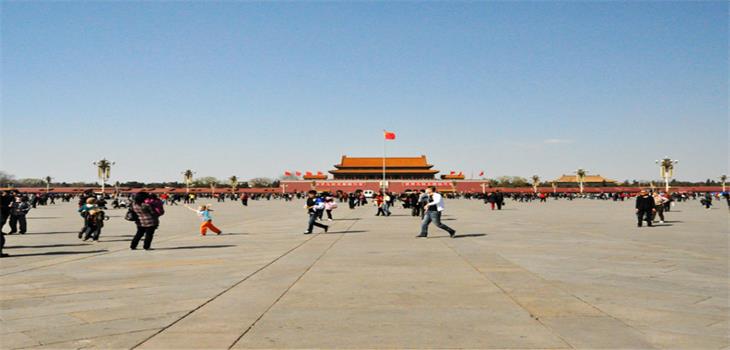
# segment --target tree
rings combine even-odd
[[[0,171],[0,187],[4,186],[9,187],[10,187],[15,178],[14,176],[4,171]]]
[[[283,175],[278,178],[281,180],[298,180],[299,178],[297,176],[293,175]]]
[[[238,178],[234,175],[229,178],[229,182],[231,186],[232,190],[232,192],[236,192],[238,185]]]
[[[218,184],[220,181],[216,178],[211,176],[207,176],[205,177],[201,177],[193,181],[193,185],[197,187],[207,187],[209,186]]]
[[[15,186],[20,187],[42,187],[45,185],[45,181],[43,179],[31,178],[22,178],[24,179],[19,179],[14,181]]]
[[[258,178],[254,178],[250,180],[249,181],[250,186],[255,188],[270,187],[271,187],[272,183],[273,183],[272,179],[264,177],[260,177]]]

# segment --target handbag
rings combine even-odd
[[[124,218],[128,221],[132,221],[136,222],[139,219],[137,214],[130,206],[127,211]]]

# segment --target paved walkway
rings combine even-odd
[[[138,348],[142,349],[223,348],[656,348],[718,349],[728,347],[728,208],[704,210],[695,202],[680,204],[663,227],[638,229],[633,225],[631,203],[588,201],[521,204],[509,202],[505,210],[493,213],[477,201],[449,201],[446,223],[459,230],[458,239],[449,239],[444,231],[434,230],[430,239],[415,239],[419,223],[400,208],[390,218],[374,217],[374,208],[338,209],[330,234],[302,235],[306,218],[300,202],[254,201],[247,209],[234,202],[216,205],[215,221],[225,235],[201,237],[196,234],[197,217],[182,207],[170,207],[154,242],[155,251],[130,251],[127,246],[134,226],[122,219],[124,211],[113,211],[99,243],[85,243],[74,238],[81,221],[70,204],[34,210],[29,221],[31,232],[24,236],[8,236],[8,252],[15,257],[0,260],[0,347],[4,349],[27,348]]]

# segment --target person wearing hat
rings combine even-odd
[[[647,222],[647,226],[652,227],[652,222],[653,214],[655,211],[655,201],[653,197],[649,195],[647,191],[642,189],[637,197],[636,202],[635,208],[638,221],[637,226],[642,227],[643,220]]]
[[[197,213],[201,219],[202,222],[200,228],[200,232],[201,236],[206,236],[208,229],[209,229],[219,235],[223,232],[215,226],[212,222],[212,218],[211,211],[213,211],[212,204],[203,205],[199,206],[198,211],[188,206],[185,206],[189,209]]]

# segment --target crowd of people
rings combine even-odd
[[[209,230],[219,235],[223,232],[213,223],[212,204],[199,205],[196,210],[189,206],[201,198],[220,201],[240,201],[243,206],[247,206],[250,200],[304,200],[309,219],[304,234],[311,234],[316,226],[328,232],[329,226],[323,223],[325,213],[327,221],[334,221],[334,210],[338,208],[338,203],[347,203],[350,209],[368,205],[370,199],[376,211],[375,216],[389,217],[398,202],[415,217],[420,217],[421,227],[418,237],[427,237],[430,224],[447,231],[452,238],[456,231],[441,222],[441,215],[445,208],[445,198],[481,200],[492,210],[501,210],[508,200],[519,202],[546,202],[550,200],[571,200],[579,199],[625,201],[635,196],[635,211],[638,227],[665,222],[665,217],[675,203],[698,199],[703,208],[711,208],[714,200],[725,200],[730,208],[730,196],[729,192],[717,193],[670,193],[643,190],[637,195],[626,193],[504,193],[498,190],[481,193],[439,193],[434,186],[425,189],[408,191],[399,194],[386,191],[382,191],[369,195],[360,190],[348,193],[341,191],[335,193],[311,191],[306,192],[249,194],[244,193],[214,194],[199,193],[181,194],[158,194],[143,192],[124,195],[105,196],[99,195],[90,190],[78,195],[78,213],[83,220],[83,225],[78,234],[78,239],[99,241],[105,222],[110,219],[105,212],[109,200],[113,209],[127,208],[125,219],[135,224],[136,231],[129,248],[135,250],[142,239],[144,250],[151,250],[154,235],[160,224],[160,219],[165,213],[165,206],[174,206],[180,203],[197,214],[201,222],[199,230],[201,236],[205,236]],[[28,229],[26,217],[30,211],[39,206],[55,204],[57,200],[70,203],[76,195],[71,194],[37,193],[28,194],[17,191],[1,191],[0,196],[0,257],[9,256],[3,252],[6,234],[25,234]],[[7,233],[2,230],[7,223],[10,229]]]

